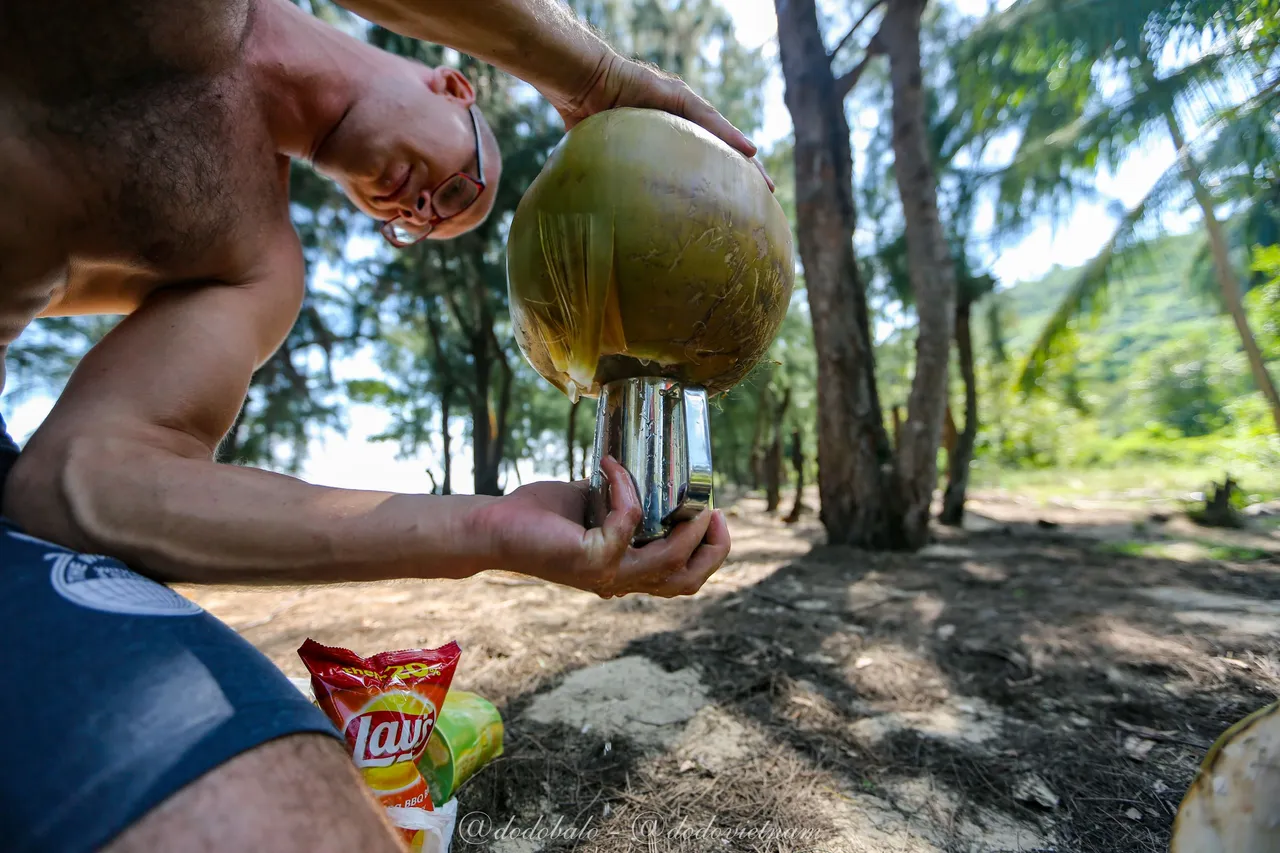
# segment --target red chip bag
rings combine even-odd
[[[410,650],[382,652],[366,659],[347,649],[327,647],[308,639],[297,652],[310,673],[317,704],[343,733],[355,763],[413,850],[421,848],[423,819],[418,813],[434,809],[425,780],[417,769],[446,696],[461,652],[456,641],[434,650]]]

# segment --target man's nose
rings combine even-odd
[[[422,190],[415,200],[413,208],[407,207],[401,209],[400,214],[402,219],[414,225],[422,226],[427,225],[431,217],[432,209],[430,191]]]

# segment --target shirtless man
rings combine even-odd
[[[609,596],[636,591],[666,596],[694,593],[726,557],[730,541],[722,516],[706,513],[656,544],[628,547],[640,511],[628,478],[609,465],[616,506],[602,529],[584,530],[582,485],[537,483],[500,498],[403,495],[321,488],[278,474],[212,463],[214,449],[234,420],[252,374],[281,342],[297,315],[304,285],[299,243],[287,216],[288,157],[308,158],[400,242],[456,236],[487,216],[500,171],[499,153],[462,74],[389,56],[331,29],[282,0],[0,0],[0,344],[8,344],[36,316],[102,312],[130,315],[85,357],[53,411],[20,455],[9,441],[0,532],[0,639],[8,669],[0,704],[8,728],[0,780],[1,845],[9,851],[394,851],[398,844],[333,730],[268,661],[229,629],[159,582],[332,582],[401,577],[463,577],[497,566]],[[405,35],[443,43],[503,68],[533,84],[572,123],[603,108],[632,104],[684,114],[751,156],[751,143],[680,83],[618,56],[551,0],[344,0],[355,13]]]

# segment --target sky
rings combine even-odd
[[[1116,221],[1109,208],[1116,201],[1128,208],[1144,197],[1156,180],[1175,160],[1171,143],[1158,137],[1138,148],[1114,173],[1102,172],[1096,182],[1102,200],[1079,203],[1063,223],[1041,223],[1017,243],[988,251],[985,260],[1001,284],[1038,279],[1056,265],[1077,266],[1095,255],[1107,240]],[[397,459],[394,445],[368,441],[386,425],[386,417],[374,407],[358,405],[349,407],[347,435],[329,433],[313,441],[302,475],[309,482],[330,486],[404,492],[430,492],[432,482],[425,472],[428,465],[439,471],[438,446],[407,460]],[[763,126],[753,139],[764,150],[791,132],[790,119],[783,100],[783,85],[776,61],[776,19],[772,0],[726,0],[738,39],[775,60],[766,87]],[[51,407],[52,399],[37,397],[17,406],[2,407],[14,438],[22,442],[34,431]],[[454,488],[460,492],[471,491],[471,458],[462,423],[455,423]],[[373,375],[377,368],[366,353],[335,366],[340,379]],[[976,15],[985,11],[989,0],[951,0],[961,11]],[[521,462],[518,473],[524,482],[550,477],[533,472],[531,463]],[[1001,8],[1013,0],[997,0]]]

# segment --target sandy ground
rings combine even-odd
[[[1132,503],[1099,501],[1041,507],[1005,494],[980,495],[965,531],[938,530],[935,543],[916,555],[874,554],[827,546],[812,515],[791,526],[763,513],[763,502],[745,497],[729,509],[735,549],[727,566],[694,598],[669,601],[636,596],[609,601],[499,573],[459,582],[422,581],[279,589],[181,588],[263,650],[290,676],[304,674],[295,651],[306,637],[367,652],[459,641],[465,652],[454,686],[483,693],[499,705],[507,724],[506,754],[462,789],[454,850],[536,853],[540,851],[929,851],[1141,851],[1166,849],[1172,816],[1204,750],[1228,724],[1280,695],[1280,537],[1265,527],[1242,533],[1209,532]]]

